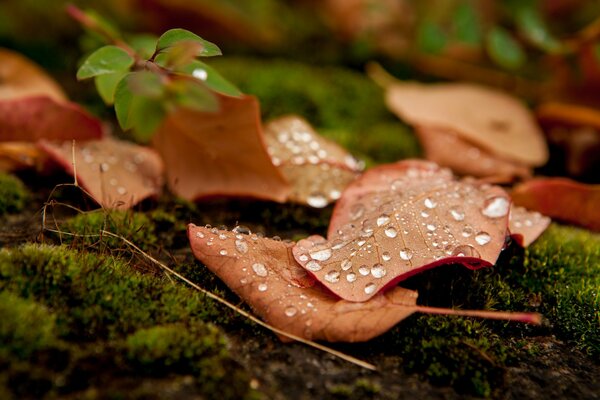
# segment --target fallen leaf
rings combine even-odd
[[[424,150],[427,159],[450,169],[457,174],[484,178],[490,178],[495,182],[510,182],[517,178],[527,178],[531,176],[531,169],[525,165],[505,160],[500,157],[496,156],[464,139],[448,128],[421,126],[416,126],[415,131]]]
[[[399,322],[415,312],[467,315],[489,318],[510,319],[539,324],[539,314],[457,310],[416,306],[417,292],[399,287],[377,294],[365,302],[358,303],[342,300],[327,291],[317,282],[296,262],[292,253],[293,244],[261,237],[202,227],[190,224],[188,228],[188,235],[194,256],[203,263],[238,295],[251,306],[255,313],[272,326],[305,339],[317,340],[353,342],[366,341],[383,333]]]
[[[279,168],[287,180],[292,186],[289,200],[317,208],[321,208],[337,200],[347,185],[355,179],[362,169],[354,157],[339,145],[321,136],[301,117],[291,115],[278,118],[266,124],[264,128],[267,149],[271,157],[273,164]]]
[[[329,229],[327,240],[316,235],[299,241],[293,250],[296,260],[330,290],[345,300],[354,301],[365,301],[383,289],[423,270],[446,264],[459,263],[473,269],[494,264],[504,244],[507,231],[510,199],[501,188],[468,180],[456,181],[450,171],[430,162],[415,160],[407,160],[370,169],[347,188],[335,207]]]
[[[20,169],[25,169],[34,167],[39,164],[42,157],[40,150],[33,142],[0,142],[0,171],[12,171]]]
[[[511,236],[520,246],[525,247],[529,246],[532,243],[547,229],[551,222],[551,219],[535,211],[530,211],[522,207],[512,205],[509,215],[509,229]]]
[[[403,82],[388,85],[386,96],[386,101],[389,108],[401,118],[414,125],[448,129],[457,134],[462,138],[480,147],[493,155],[531,167],[543,165],[548,160],[548,150],[542,133],[528,109],[519,101],[508,94],[479,85],[459,83],[425,84]]]
[[[164,160],[169,188],[177,195],[188,200],[195,200],[208,197],[221,196],[239,196],[283,202],[287,199],[290,189],[282,174],[273,164],[266,149],[265,141],[261,127],[258,101],[253,96],[232,97],[217,95],[220,100],[220,111],[215,113],[199,112],[181,108],[169,113],[153,138],[152,145],[161,155]]]
[[[541,213],[555,219],[585,227],[600,232],[600,185],[590,185],[577,182],[567,178],[536,178],[516,186],[512,192],[511,196],[515,204]]]
[[[152,149],[128,142],[107,137],[101,140],[92,140],[75,143],[75,156],[73,157],[73,145],[71,141],[59,142],[41,141],[38,146],[53,160],[61,166],[71,175],[76,174],[77,182],[101,205],[106,208],[125,209],[129,208],[146,198],[157,195],[161,190],[163,183],[163,165],[159,156]]]

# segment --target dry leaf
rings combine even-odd
[[[529,246],[532,243],[546,230],[551,222],[551,219],[535,211],[530,211],[522,207],[512,205],[509,216],[509,229],[511,236],[520,246],[525,247]]]
[[[450,263],[460,263],[471,268],[493,265],[504,245],[507,231],[510,199],[501,188],[468,181],[456,181],[449,170],[441,168],[433,163],[417,160],[408,160],[371,169],[350,185],[336,205],[330,225],[327,239],[315,236],[299,241],[293,251],[297,261],[329,289],[342,298],[351,301],[365,301],[383,289],[423,270]]]
[[[347,185],[355,179],[362,169],[354,157],[339,145],[321,136],[301,117],[291,115],[275,119],[264,126],[267,148],[274,165],[278,167],[292,186],[289,200],[295,202],[321,208],[337,200]]]
[[[585,227],[600,232],[600,185],[592,185],[584,184],[565,178],[538,178],[523,183],[514,188],[511,194],[512,199],[516,205],[522,206],[530,210],[534,210],[555,219]]]
[[[177,195],[189,200],[218,196],[231,196],[250,197],[281,202],[286,200],[290,190],[289,186],[280,172],[273,164],[267,152],[261,127],[258,101],[253,96],[244,96],[239,98],[220,96],[220,111],[215,113],[206,113],[183,109],[179,109],[169,114],[153,138],[152,145],[161,155],[165,163],[169,188]]]
[[[502,92],[474,84],[452,83],[426,85],[415,83],[398,83],[387,86],[386,101],[389,108],[401,118],[414,125],[449,129],[463,138],[496,156],[528,166],[541,166],[548,160],[548,150],[542,133],[528,109],[518,100]]]
[[[456,174],[490,178],[495,182],[510,182],[517,178],[527,178],[531,176],[531,169],[525,165],[505,160],[486,151],[464,139],[448,128],[421,126],[416,126],[415,131],[424,150],[427,159],[445,167],[452,169]]]
[[[111,138],[80,142],[76,143],[74,160],[72,142],[68,141],[60,143],[41,141],[39,145],[50,157],[72,175],[76,172],[78,183],[89,192],[94,199],[105,208],[113,208],[124,209],[129,208],[148,197],[155,196],[160,193],[163,183],[163,165],[159,156],[150,148]]]
[[[10,171],[35,167],[39,165],[42,155],[37,145],[31,142],[0,142],[0,171]]]

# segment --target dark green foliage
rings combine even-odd
[[[0,216],[9,213],[13,213],[22,211],[29,196],[28,191],[20,180],[16,177],[12,175],[0,172]]]

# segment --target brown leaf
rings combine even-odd
[[[415,312],[477,316],[477,317],[515,320],[532,323],[539,323],[540,318],[537,314],[458,310],[416,306],[417,292],[399,287],[395,287],[384,293],[377,294],[365,302],[358,303],[341,300],[323,288],[319,283],[314,281],[295,260],[292,251],[293,244],[239,233],[201,227],[189,224],[188,234],[194,256],[203,263],[248,304],[264,320],[276,328],[310,340],[319,340],[353,342],[365,341],[383,333],[399,322]]]
[[[299,241],[293,251],[297,261],[329,289],[344,299],[351,301],[365,301],[383,289],[423,270],[450,263],[460,263],[471,268],[493,265],[504,245],[507,230],[510,199],[501,188],[468,181],[456,181],[449,170],[441,168],[433,163],[417,160],[408,160],[371,169],[350,185],[336,204],[326,239],[316,236]]]
[[[517,178],[527,178],[531,176],[531,169],[524,165],[506,160],[494,155],[464,139],[448,128],[421,126],[416,126],[415,131],[424,150],[427,159],[447,168],[460,175],[491,178],[495,182],[510,182]]]
[[[152,149],[127,142],[107,137],[101,140],[86,141],[76,143],[74,161],[73,159],[72,141],[58,142],[40,141],[40,148],[69,173],[74,175],[74,162],[78,183],[88,191],[95,200],[105,208],[115,208],[124,209],[129,208],[146,198],[157,195],[161,190],[163,183],[163,165],[161,159]]]
[[[0,142],[0,171],[11,171],[21,169],[32,168],[39,164],[44,155],[35,144],[30,142]]]
[[[535,211],[530,211],[522,207],[512,205],[509,216],[509,229],[511,236],[520,246],[525,247],[529,246],[532,243],[547,229],[551,222],[551,219]]]
[[[592,185],[584,184],[565,178],[538,178],[520,184],[512,191],[511,196],[515,204],[536,211],[553,218],[585,227],[600,232],[600,185]]]
[[[161,155],[165,163],[169,188],[177,195],[189,200],[218,196],[233,196],[250,197],[281,202],[286,201],[290,188],[281,173],[273,164],[267,152],[261,127],[258,101],[253,96],[244,96],[239,98],[220,96],[220,111],[216,113],[204,113],[180,108],[169,114],[153,138],[152,145]]]
[[[389,108],[401,118],[414,125],[449,129],[467,140],[492,154],[507,160],[516,162],[529,166],[543,165],[548,160],[548,151],[543,135],[528,109],[516,99],[502,92],[473,84],[446,83],[440,84],[397,83],[389,85],[386,95],[386,101]]]
[[[337,200],[347,185],[356,178],[361,169],[354,157],[339,145],[321,136],[301,117],[290,115],[269,122],[264,129],[267,147],[273,163],[279,168],[292,187],[289,200],[302,204],[307,204],[313,207],[321,208]]]

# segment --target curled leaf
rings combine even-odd
[[[548,150],[542,133],[529,111],[521,102],[505,93],[478,85],[453,83],[427,85],[415,83],[397,83],[389,85],[386,95],[387,106],[401,118],[414,125],[448,129],[464,139],[496,156],[528,166],[542,166],[548,159]]]
[[[152,149],[132,143],[110,138],[80,142],[75,143],[75,153],[73,158],[73,145],[71,141],[67,141],[60,143],[45,141],[40,142],[40,147],[49,157],[60,165],[70,174],[75,174],[80,185],[87,190],[96,201],[105,208],[115,208],[124,209],[129,208],[146,198],[157,195],[161,190],[163,182],[163,165],[161,159]]]
[[[479,177],[488,177],[497,182],[509,182],[517,178],[531,177],[531,169],[519,163],[508,161],[496,156],[464,139],[450,129],[437,127],[417,126],[415,130],[423,147],[427,159],[450,169],[458,174]]]
[[[338,200],[346,186],[356,178],[361,168],[355,158],[344,149],[335,143],[317,134],[311,126],[303,118],[296,116],[285,116],[272,121],[265,125],[264,129],[267,148],[272,160],[273,164],[279,168],[292,187],[289,200],[319,208],[324,207],[330,203]]]
[[[512,199],[516,205],[522,206],[530,210],[534,210],[558,220],[582,226],[595,231],[600,231],[600,189],[600,185],[591,185],[579,183],[567,178],[538,178],[523,183],[514,188],[511,194]]]
[[[532,243],[547,229],[551,222],[551,219],[535,211],[531,211],[519,206],[512,206],[509,215],[509,229],[511,236],[520,246],[525,247],[529,246]]]
[[[501,188],[468,181],[456,181],[450,172],[432,163],[416,160],[408,160],[371,169],[350,185],[336,204],[326,239],[316,236],[299,241],[293,250],[296,260],[332,292],[349,301],[365,301],[383,289],[423,270],[444,264],[459,263],[471,268],[493,265],[503,247],[507,230],[510,199]]]
[[[161,155],[165,163],[169,188],[177,195],[189,200],[218,196],[234,196],[258,198],[283,202],[288,197],[289,187],[281,173],[273,164],[267,152],[261,127],[258,101],[254,97],[244,96],[237,98],[219,95],[220,111],[215,113],[201,112],[180,108],[168,114],[163,123],[152,139],[153,146]]]

